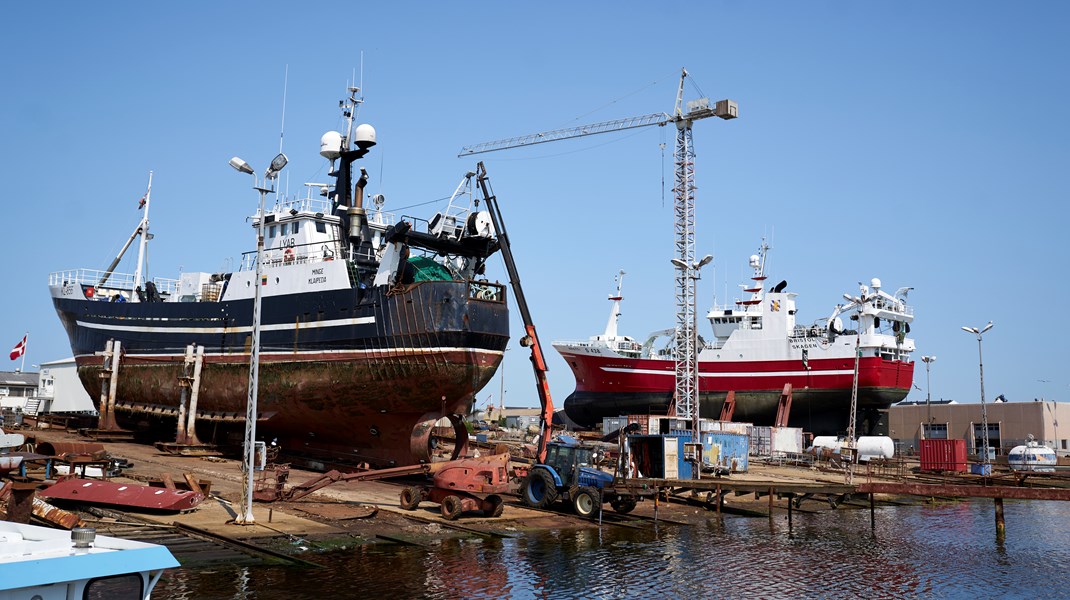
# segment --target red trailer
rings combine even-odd
[[[968,469],[966,441],[961,439],[922,439],[920,443],[920,471],[925,472],[937,472],[946,471],[966,473]]]

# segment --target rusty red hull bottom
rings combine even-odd
[[[467,414],[475,394],[492,377],[503,355],[499,350],[434,349],[355,356],[305,356],[295,361],[293,355],[261,353],[257,438],[268,442],[276,438],[286,451],[313,451],[379,466],[407,465],[431,460],[431,431],[436,421],[448,415]],[[116,417],[124,428],[174,427],[180,403],[181,356],[168,361],[130,356],[120,362],[116,399]],[[243,431],[248,389],[248,355],[206,356],[198,399],[198,434],[202,440]],[[87,389],[100,388],[100,356],[79,357],[79,374]]]

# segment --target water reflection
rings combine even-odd
[[[1064,543],[1070,533],[1070,504],[1050,502],[1005,502],[1007,535],[997,542],[992,502],[979,501],[916,507],[878,508],[875,529],[871,529],[868,509],[794,515],[790,531],[784,514],[773,519],[709,518],[705,524],[687,527],[660,525],[657,529],[637,530],[606,526],[601,529],[545,531],[510,539],[447,540],[431,548],[367,546],[311,557],[329,567],[322,570],[270,567],[171,571],[157,588],[157,598],[285,599],[370,597],[383,598],[626,598],[638,597],[797,598],[867,597],[872,598],[1044,598],[1060,596],[1070,587],[1070,548]]]

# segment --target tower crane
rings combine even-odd
[[[712,108],[707,97],[683,103],[684,84],[689,72],[682,68],[673,114],[657,113],[538,133],[488,142],[462,148],[459,157],[563,140],[657,125],[664,126],[672,123],[677,127],[676,145],[674,153],[675,170],[674,193],[674,224],[676,244],[676,257],[672,262],[676,267],[676,319],[675,340],[676,360],[675,383],[675,413],[678,418],[695,419],[698,415],[698,376],[695,295],[698,269],[701,265],[695,259],[695,177],[692,126],[694,121],[716,116],[725,120],[738,118],[738,103],[728,99],[717,101]],[[697,432],[697,420],[694,424]]]

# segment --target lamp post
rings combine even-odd
[[[982,464],[982,468],[987,476],[989,473],[990,466],[989,447],[989,435],[983,383],[983,368],[982,345],[982,338],[983,334],[992,328],[993,324],[990,320],[983,328],[969,327],[962,326],[962,330],[975,335],[978,342],[980,380],[980,394],[981,404],[983,453]]]
[[[924,434],[924,439],[929,439],[931,434],[932,415],[931,414],[931,390],[930,367],[932,362],[935,362],[936,358],[935,356],[922,356],[922,361],[925,363],[927,379],[927,397],[926,401],[927,413],[927,419]]]
[[[690,307],[692,317],[687,334],[688,355],[692,358],[688,377],[691,383],[687,386],[691,391],[692,396],[690,400],[693,438],[692,442],[695,446],[697,455],[696,466],[693,475],[693,479],[700,479],[701,469],[700,405],[699,372],[697,330],[698,323],[697,302],[697,281],[700,277],[700,269],[712,261],[712,255],[707,255],[699,261],[689,264],[678,258],[671,259],[671,263],[684,272],[685,276],[692,279],[692,285],[688,286],[691,292]]]
[[[257,180],[254,169],[239,157],[230,158],[229,164],[239,172],[254,175],[254,189],[259,192],[258,232],[255,268],[253,314],[251,337],[251,349],[244,447],[244,457],[245,477],[243,481],[241,506],[234,522],[243,525],[251,525],[255,524],[252,508],[255,462],[255,435],[257,415],[259,354],[261,319],[261,309],[262,263],[264,244],[265,196],[275,191],[267,186],[287,164],[288,158],[280,152],[272,161],[264,176],[262,181]]]

